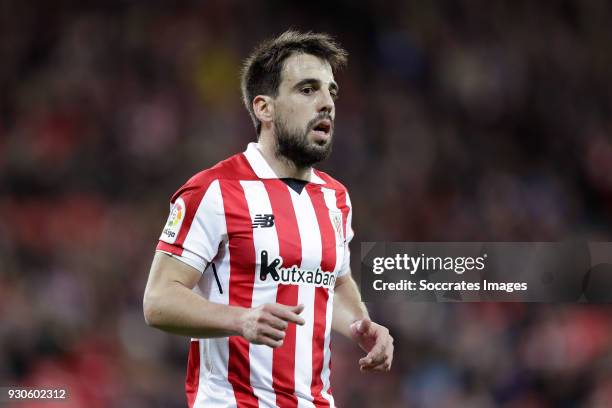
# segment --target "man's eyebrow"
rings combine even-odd
[[[314,78],[307,78],[298,82],[294,87],[296,89],[308,84],[311,85],[316,85],[320,86],[322,82],[318,79]],[[330,89],[332,89],[336,91],[339,91],[339,87],[337,83],[335,81],[331,81],[329,87],[330,85]]]

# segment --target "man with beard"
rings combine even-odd
[[[253,120],[258,137],[245,151],[195,175],[172,196],[170,215],[163,229],[151,269],[144,297],[144,314],[148,325],[170,332],[192,337],[189,356],[186,388],[189,407],[335,407],[330,387],[330,330],[335,330],[357,342],[368,353],[358,361],[361,371],[389,371],[392,362],[393,340],[386,328],[371,321],[350,272],[351,204],[345,187],[328,175],[311,168],[331,153],[338,88],[332,72],[346,63],[346,53],[327,34],[288,32],[260,45],[246,61],[242,76],[242,90],[245,104]]]

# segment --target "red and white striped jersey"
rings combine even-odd
[[[333,306],[334,285],[337,277],[349,273],[349,243],[353,235],[351,227],[351,204],[345,187],[323,172],[312,170],[310,181],[299,193],[276,176],[257,148],[257,144],[251,143],[245,151],[195,175],[172,196],[170,215],[161,235],[157,250],[165,252],[203,272],[199,287],[203,296],[216,303],[247,307],[276,302],[288,305],[304,304],[305,308],[301,315],[307,323],[303,326],[289,325],[283,345],[275,349],[262,345],[249,344],[243,337],[234,336],[223,338],[191,339],[186,388],[189,407],[335,407],[330,387],[330,336]]]

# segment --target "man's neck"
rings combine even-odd
[[[263,131],[256,146],[268,164],[274,172],[279,178],[291,178],[301,180],[310,181],[311,173],[311,167],[298,167],[289,159],[283,156],[278,156],[276,153],[274,136],[270,134],[263,134]]]

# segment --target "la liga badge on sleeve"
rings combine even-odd
[[[163,230],[161,235],[160,240],[171,244],[175,242],[179,233],[182,223],[185,217],[186,210],[186,206],[184,200],[180,197],[171,205],[170,212],[167,222]]]

